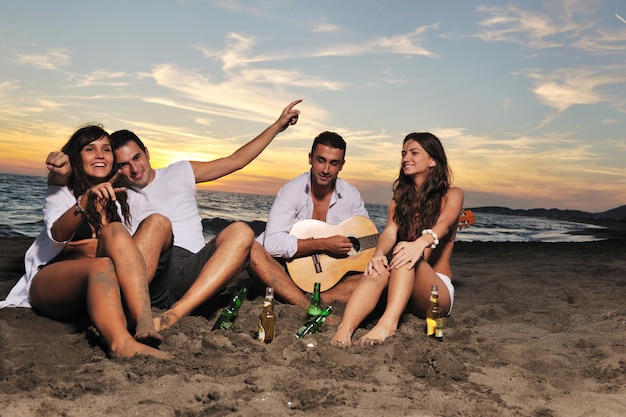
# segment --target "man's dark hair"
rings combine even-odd
[[[311,150],[311,154],[312,156],[317,145],[320,144],[339,149],[343,150],[343,156],[345,159],[346,147],[346,143],[344,139],[337,133],[328,131],[324,131],[317,136],[314,140]]]
[[[119,149],[120,147],[124,146],[129,142],[135,142],[144,153],[146,150],[145,146],[137,135],[131,131],[127,130],[120,130],[115,132],[110,135],[110,139],[112,144],[113,150]]]

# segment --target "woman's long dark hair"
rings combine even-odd
[[[431,167],[425,181],[421,187],[417,188],[412,178],[405,175],[401,166],[399,175],[393,184],[393,198],[396,204],[393,219],[398,226],[398,240],[416,240],[423,229],[430,228],[435,224],[440,214],[442,201],[450,187],[452,174],[447,162],[447,158],[441,142],[435,135],[425,132],[407,134],[402,145],[411,140],[417,141],[436,162],[435,167]]]
[[[72,169],[67,185],[70,191],[77,197],[84,194],[90,187],[101,182],[107,181],[114,176],[117,171],[116,159],[114,157],[114,163],[111,172],[104,181],[95,181],[85,173],[81,154],[81,150],[86,146],[92,142],[105,137],[110,140],[109,134],[105,131],[101,125],[87,125],[77,130],[63,147],[62,150],[69,157]],[[102,216],[96,209],[94,204],[87,209],[87,219],[90,225],[93,227],[97,235],[102,225]],[[116,203],[109,200],[104,208],[107,223],[121,221],[117,211]],[[126,225],[130,223],[130,213],[127,201],[127,196],[125,192],[115,194],[121,206]],[[126,186],[120,176],[113,186],[120,187]]]

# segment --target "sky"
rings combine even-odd
[[[107,130],[130,129],[139,135],[149,149],[154,168],[184,159],[204,161],[229,155],[275,121],[288,103],[301,98],[299,123],[277,136],[267,149],[246,168],[219,180],[201,185],[205,189],[272,195],[289,179],[309,170],[308,154],[314,136],[327,129],[341,134],[349,145],[341,177],[358,187],[366,203],[388,204],[393,180],[398,176],[403,138],[410,132],[429,131],[441,138],[454,176],[454,184],[465,191],[465,207],[503,206],[515,209],[554,208],[601,212],[626,204],[626,2],[618,0],[493,1],[349,0],[257,0],[162,0],[138,1],[0,0],[0,172],[46,176],[45,159],[50,151],[59,150],[76,129],[88,123],[102,123]]]

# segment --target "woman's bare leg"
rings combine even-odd
[[[120,293],[113,265],[109,258],[85,258],[78,260],[62,261],[46,266],[34,277],[30,292],[30,301],[34,308],[39,312],[52,318],[64,318],[87,310],[92,321],[108,347],[110,355],[114,357],[130,357],[138,354],[151,356],[163,359],[172,358],[169,354],[150,347],[136,341],[128,331],[120,297]]]
[[[346,306],[343,317],[331,342],[334,346],[343,347],[351,346],[351,337],[360,324],[375,308],[388,282],[389,275],[386,270],[383,276],[379,275],[374,276],[368,275],[363,275],[353,292]]]
[[[112,260],[119,285],[124,302],[135,325],[135,339],[152,346],[158,346],[162,340],[161,335],[155,330],[152,316],[148,284],[148,278],[144,260],[132,237],[122,223],[116,222],[107,225],[102,228],[98,239],[98,245],[97,256],[107,256]]]
[[[448,311],[450,307],[450,296],[445,285],[427,262],[421,261],[413,270],[399,269],[392,271],[389,286],[387,307],[376,325],[360,339],[359,344],[364,345],[371,345],[380,343],[396,333],[399,321],[407,306],[412,313],[420,317],[424,317],[430,304],[430,293],[431,285],[437,284],[439,288],[440,304],[444,311]]]
[[[402,268],[400,269],[392,270],[390,276],[387,297],[387,304],[383,314],[375,326],[358,341],[358,345],[372,345],[380,343],[389,337],[395,335],[398,326],[399,320],[405,309],[413,288],[415,277],[415,271]]]
[[[408,306],[410,312],[421,318],[425,318],[426,312],[430,305],[430,293],[432,285],[437,285],[439,294],[439,303],[443,311],[447,313],[450,310],[451,304],[450,294],[446,285],[430,266],[422,261],[424,265],[419,268]]]

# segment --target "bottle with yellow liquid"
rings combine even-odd
[[[443,336],[444,320],[443,311],[439,304],[438,286],[432,284],[430,298],[430,305],[427,311],[426,318],[426,334],[440,341],[443,341]]]
[[[262,311],[259,317],[258,336],[258,340],[265,343],[269,343],[274,339],[276,319],[274,312],[274,292],[272,287],[267,287]]]

